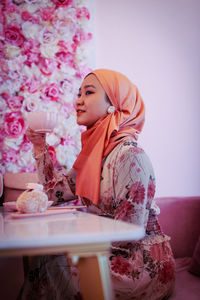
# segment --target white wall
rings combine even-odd
[[[157,197],[168,196],[191,196],[200,195],[200,95],[200,16],[200,0],[95,0],[95,12],[96,68],[107,68],[119,71],[127,75],[138,87],[146,105],[146,121],[143,132],[140,137],[139,142],[149,155],[154,166],[157,182]]]

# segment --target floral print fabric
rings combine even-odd
[[[169,241],[170,238],[163,233],[160,227],[157,216],[160,213],[154,199],[155,189],[155,179],[153,170],[150,162],[144,151],[136,145],[132,139],[127,138],[125,142],[118,144],[114,149],[102,162],[100,201],[97,207],[89,199],[81,199],[83,204],[86,204],[88,212],[144,226],[146,230],[146,234],[144,238],[138,242],[131,241],[123,242],[116,242],[112,243],[109,256],[109,263],[115,298],[120,300],[139,299],[146,300],[167,299],[173,290],[174,284],[174,261]],[[75,188],[75,174],[73,170],[67,173],[58,172],[54,169],[48,153],[44,153],[37,161],[39,177],[50,199],[56,204],[64,203],[69,199],[75,198],[74,194]],[[68,294],[68,299],[79,299],[76,297],[81,297],[79,289],[78,278],[78,272],[66,272],[66,279],[61,280],[58,286],[66,287],[66,280],[71,282],[67,291],[63,292]],[[55,299],[61,299],[56,291],[58,276],[56,276],[55,271],[49,262],[48,263],[52,279],[51,285],[47,284],[46,289],[54,287],[55,293]],[[29,289],[29,296],[33,285],[27,280],[24,286],[24,291]],[[41,264],[42,259],[37,258],[37,263]],[[57,260],[63,260],[62,256],[57,256]],[[59,261],[61,269],[63,263]],[[41,299],[50,299],[45,297]],[[34,265],[31,266],[33,271]]]

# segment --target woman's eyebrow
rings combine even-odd
[[[93,85],[85,85],[84,87],[85,89],[88,88],[92,88],[90,87],[95,88],[97,88]]]
[[[88,88],[92,88],[91,87],[96,89],[97,88],[93,85],[86,85],[82,88],[86,89]],[[81,86],[79,89],[79,93],[81,90]]]

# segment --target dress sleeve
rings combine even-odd
[[[126,221],[132,223],[146,227],[148,219],[150,206],[155,192],[155,180],[152,167],[150,162],[148,158],[142,149],[134,147],[135,148],[129,148],[128,150],[121,153],[120,154],[117,160],[114,173],[114,188],[115,194],[116,208],[114,212],[114,218],[120,220]]]
[[[75,170],[73,169],[67,172],[63,169],[59,170],[59,171],[54,168],[53,163],[51,159],[48,151],[46,150],[45,152],[40,154],[35,157],[37,166],[38,177],[40,182],[43,186],[44,190],[47,194],[50,201],[53,201],[53,205],[62,203],[76,198],[75,195]]]

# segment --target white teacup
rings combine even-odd
[[[35,131],[38,132],[43,132],[47,133],[48,132],[52,132],[55,127],[57,123],[57,114],[53,112],[29,112],[27,116],[27,122],[30,128]]]

